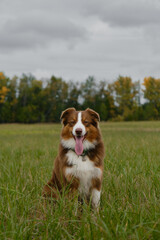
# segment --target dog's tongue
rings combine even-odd
[[[75,147],[75,151],[77,155],[81,155],[83,152],[83,138],[85,137],[75,137],[76,144]]]

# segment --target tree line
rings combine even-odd
[[[90,76],[84,81],[80,83],[72,81],[67,82],[61,78],[53,76],[46,81],[38,80],[31,74],[24,74],[19,79],[16,75],[12,78],[7,77],[3,72],[0,72],[0,123],[12,123],[16,122],[21,123],[52,122],[59,122],[60,115],[63,110],[70,107],[74,107],[78,110],[82,110],[88,108],[88,107],[93,109],[99,113],[102,121],[108,121],[106,120],[117,121],[160,120],[160,79],[156,79],[151,77],[144,78],[142,85],[139,81],[135,82],[134,83],[130,77],[119,76],[113,83],[107,83],[107,81],[96,81],[95,77]]]

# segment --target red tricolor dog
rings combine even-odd
[[[62,112],[61,117],[62,122],[63,126],[61,134],[61,139],[59,147],[59,151],[58,155],[55,160],[54,165],[53,174],[51,179],[48,184],[44,186],[43,193],[44,196],[51,196],[57,199],[58,197],[58,193],[57,191],[61,192],[62,188],[66,186],[70,187],[71,192],[78,190],[80,197],[91,201],[93,208],[98,208],[100,200],[102,182],[103,168],[104,148],[98,123],[100,119],[98,113],[88,108],[84,111],[76,111],[75,108],[69,108]]]

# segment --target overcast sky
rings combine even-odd
[[[76,0],[0,0],[0,71],[2,71],[8,76],[12,76],[16,74],[19,76],[23,73],[31,73],[38,78],[47,77],[53,75],[62,77],[66,80],[73,80],[84,81],[89,75],[93,75],[99,80],[104,80],[113,81],[120,75],[131,76],[133,80],[142,80],[146,76],[160,77],[160,0]]]

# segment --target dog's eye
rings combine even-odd
[[[72,126],[77,122],[74,121],[70,121],[69,124],[71,126]]]
[[[89,121],[85,120],[84,123],[85,124],[89,124]]]
[[[75,121],[71,121],[72,124],[75,124]]]

